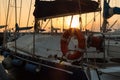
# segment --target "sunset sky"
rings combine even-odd
[[[31,0],[22,0],[22,5],[21,18],[20,15],[20,4],[21,0],[17,0],[17,22],[21,27],[26,26],[27,26],[28,19],[28,15],[29,13]],[[91,30],[95,30],[98,31],[100,26],[100,14],[98,11],[96,14],[95,12],[96,17],[95,18],[95,22],[94,19],[94,13],[84,14],[82,14],[82,25],[84,29],[86,24],[87,25],[86,28]],[[0,0],[0,25],[2,25],[6,24],[6,19],[7,11],[8,1],[10,0]],[[14,15],[15,11],[14,12],[15,8],[15,4],[14,1],[16,0],[11,0],[9,10],[8,22],[7,23],[9,29],[16,27],[15,26],[15,13]],[[109,25],[112,25],[113,24],[115,20],[119,20],[118,21],[113,28],[115,29],[120,28],[120,15],[115,15],[108,20],[110,22]],[[31,8],[30,17],[29,21],[28,26],[33,26],[34,24],[34,18],[33,14],[34,8],[34,1],[36,0],[32,0],[32,4]],[[63,19],[62,17],[60,18],[53,19],[53,26],[58,27],[59,27],[59,28],[63,26]],[[71,25],[73,26],[78,26],[79,28],[79,15],[75,15],[74,17],[73,15],[73,23],[75,23]],[[116,7],[114,6],[120,7],[120,0],[111,0],[110,5],[112,7]],[[70,24],[69,25],[71,17],[72,16],[68,16],[64,18],[66,19],[65,20],[64,24],[66,28],[68,28]],[[51,26],[45,27],[46,22],[43,22],[45,23],[41,26],[44,27],[47,29],[50,29],[50,27]],[[102,4],[101,6],[103,6]],[[87,19],[87,21],[85,20]],[[50,21],[49,24],[50,25]],[[87,15],[87,18],[86,17]]]

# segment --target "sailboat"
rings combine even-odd
[[[108,2],[106,1],[105,0],[104,4],[103,19],[104,19],[103,22],[102,28],[104,33],[105,33],[107,39],[106,42],[106,49],[107,51],[105,52],[109,53],[107,54],[113,58],[117,58],[119,62],[120,55],[119,52],[120,52],[119,49],[119,45],[120,47],[119,42],[117,39],[119,39],[119,35],[117,31],[113,32],[109,32],[108,34],[107,30],[108,32],[108,27],[107,29],[108,25],[107,27],[108,21],[106,21],[114,15],[114,14],[118,14],[119,16],[120,12],[120,8],[119,7],[115,7],[111,8],[109,4],[110,2],[110,0]],[[113,27],[113,25],[118,21],[116,20],[111,27]]]
[[[7,42],[7,47],[3,48],[2,52],[1,53],[5,58],[2,63],[4,67],[4,68],[8,70],[8,73],[13,74],[12,76],[16,79],[19,80],[27,80],[25,79],[34,80],[38,80],[42,79],[47,80],[100,80],[105,78],[104,74],[108,74],[108,73],[104,71],[109,71],[109,68],[108,70],[99,68],[96,66],[91,65],[84,63],[83,58],[84,58],[84,54],[86,51],[86,38],[84,34],[80,29],[74,28],[70,28],[66,30],[62,33],[58,33],[60,29],[52,27],[51,34],[50,32],[46,33],[41,31],[41,28],[37,27],[39,26],[39,20],[44,20],[53,18],[58,17],[79,14],[92,12],[99,11],[99,2],[95,1],[87,0],[65,0],[47,1],[35,0],[35,9],[33,14],[35,17],[34,33],[32,34],[27,34],[19,38],[12,42]],[[103,38],[97,39],[99,38],[95,38],[93,39],[97,40],[95,45],[91,44],[89,46],[95,47],[98,51],[103,51],[101,45],[100,45]],[[100,73],[103,73],[103,76],[100,75]],[[108,78],[104,79],[107,80],[111,80]],[[114,75],[117,76],[119,75]]]

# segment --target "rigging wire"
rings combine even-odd
[[[102,10],[101,12],[102,9],[101,4],[101,0],[98,0],[100,11],[99,10],[100,16],[100,26],[99,24],[100,28],[100,32],[102,32],[102,29],[101,31],[102,28],[102,24],[101,26],[102,20],[101,16],[102,18]]]
[[[94,17],[84,26],[87,27],[94,19]],[[100,14],[99,13],[95,15],[95,17],[96,17]]]
[[[6,19],[6,26],[8,23],[8,19],[10,6],[9,7],[10,3],[10,0],[8,2],[7,14]],[[7,28],[8,27],[5,27],[5,31]]]
[[[6,42],[7,42],[6,39],[7,41],[6,36],[7,28],[8,20],[9,12],[9,8],[10,0],[8,2],[7,14],[6,19],[6,25],[4,34],[3,43],[3,47],[6,48],[7,47]]]
[[[15,23],[17,23],[17,0],[15,0]]]
[[[3,9],[5,13],[4,16],[5,14],[5,20],[7,17],[7,10],[6,10],[8,6],[9,5],[4,5],[6,4],[6,0],[3,0]],[[5,2],[4,3],[4,1],[5,1]],[[9,2],[9,1],[8,0],[8,2]],[[6,22],[5,21],[5,23],[6,23]]]
[[[43,28],[44,30],[50,21],[50,19],[49,19]]]
[[[12,15],[14,11],[13,12],[13,7],[12,10],[10,9],[9,13],[10,11],[9,16],[9,23],[7,24],[11,24],[12,22],[11,18],[12,20]],[[11,7],[12,6],[10,1],[10,6],[8,7]],[[8,29],[10,29],[10,26],[8,26]]]
[[[32,5],[32,0],[31,0],[30,5],[29,14],[28,15],[27,26],[28,27],[30,16]]]
[[[20,2],[20,9],[19,20],[19,26],[21,23],[20,20],[21,22],[21,18],[22,6],[22,0]]]

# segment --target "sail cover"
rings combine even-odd
[[[86,13],[97,11],[98,11],[99,4],[97,3],[99,2],[88,0],[79,0],[81,1],[75,0],[68,0],[62,1],[64,0],[59,1],[61,0],[55,1],[44,1],[36,0],[35,5],[35,9],[33,14],[35,17],[36,18],[44,19],[47,18],[59,17],[64,16],[68,16],[73,14]]]

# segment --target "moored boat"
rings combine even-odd
[[[38,80],[42,79],[47,80],[92,80],[100,80],[100,73],[104,73],[98,67],[94,66],[84,63],[83,58],[84,58],[84,54],[86,51],[87,44],[86,43],[86,38],[84,34],[80,29],[72,28],[66,30],[65,32],[61,33],[56,33],[59,32],[55,30],[59,30],[54,28],[55,32],[54,31],[51,33],[37,33],[40,32],[38,26],[38,20],[41,19],[45,19],[50,17],[50,18],[55,15],[56,16],[71,15],[71,12],[70,13],[69,10],[70,4],[74,3],[74,0],[73,2],[68,0],[68,1],[44,1],[36,0],[34,16],[35,16],[35,23],[34,30],[35,28],[35,33],[29,34],[25,34],[24,36],[20,37],[14,41],[10,42],[7,43],[7,48],[3,48],[2,52],[1,53],[5,58],[2,63],[9,73],[13,74],[14,78],[18,80],[27,80],[25,79],[34,80]],[[50,3],[50,5],[53,5],[56,3],[62,3],[58,5],[55,5],[58,7],[62,5],[65,6],[62,2],[69,3],[67,7],[68,9],[68,12],[64,12],[67,14],[65,14],[61,12],[67,11],[66,9],[58,13],[54,13],[51,10],[51,15],[44,16],[39,14],[39,9],[43,9],[38,7],[39,6],[45,7],[46,10],[46,6],[48,7],[49,5],[41,5]],[[83,7],[82,11],[84,11],[80,13],[84,13],[98,10],[98,2],[93,1],[89,0],[85,1],[83,0],[79,0],[81,1],[85,4],[87,4],[85,6],[77,3],[77,7],[75,10],[77,10],[78,8],[78,14],[79,12],[79,11],[78,5],[82,5]],[[99,36],[96,37],[92,36],[89,41],[92,41],[92,45],[90,42],[88,46],[92,47],[101,52],[103,52],[102,45],[99,44],[103,43],[103,37],[99,37]],[[89,5],[96,6],[97,4],[97,7],[88,9],[88,2],[89,4]],[[72,13],[77,12],[73,10],[75,9],[73,9]],[[70,12],[71,10],[71,8],[70,7]],[[46,13],[49,14],[49,12]],[[76,4],[77,0],[75,3]],[[53,7],[52,8],[54,11]],[[95,74],[96,76],[93,75]],[[104,79],[107,80],[109,79]]]

